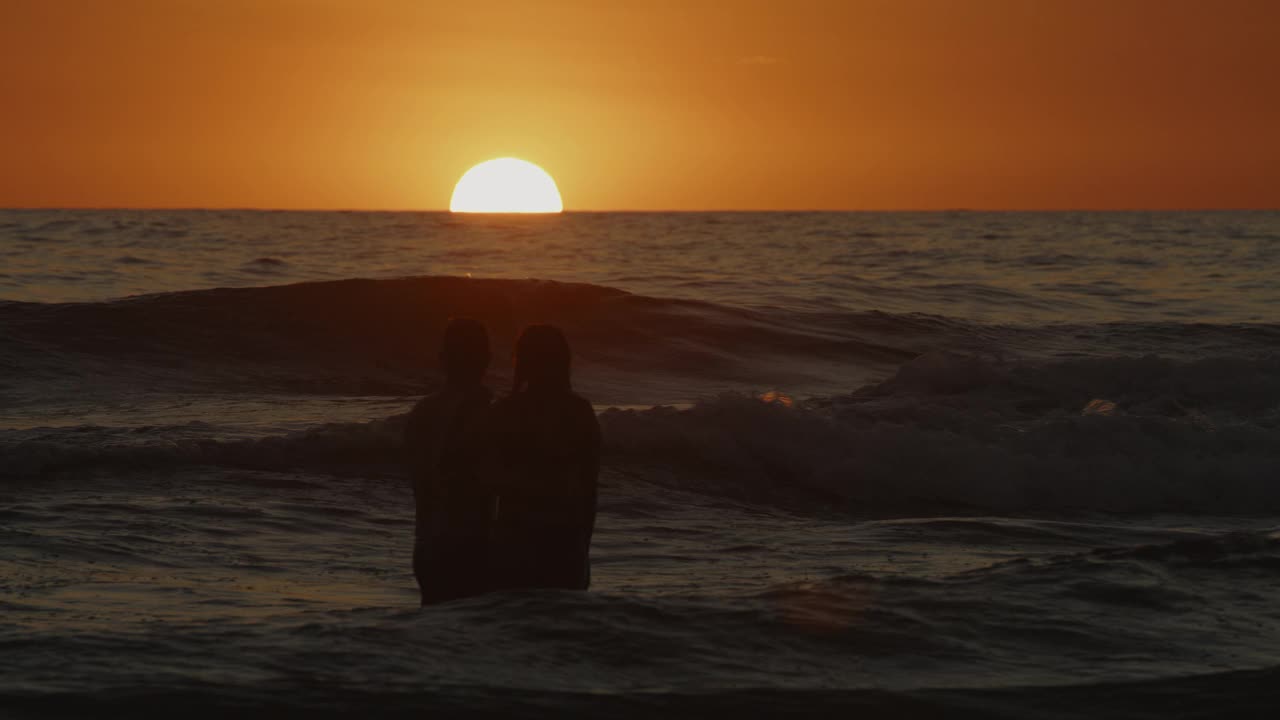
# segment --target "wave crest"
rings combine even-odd
[[[665,406],[642,410],[609,409],[601,414],[607,464],[677,488],[765,505],[780,504],[875,514],[921,514],[977,511],[1251,513],[1280,511],[1280,360],[1209,359],[1187,363],[1147,358],[1004,364],[964,356],[922,356],[888,379],[844,395],[785,404],[783,396],[722,395],[682,410]],[[148,432],[87,428],[11,432],[3,448],[5,476],[29,476],[84,469],[208,464],[272,469],[311,468],[322,472],[399,473],[401,415],[371,422],[330,424],[285,436],[221,442],[183,428]]]
[[[689,468],[695,473],[656,474],[689,489],[711,488],[748,500],[773,499],[822,504],[836,509],[875,512],[983,509],[996,511],[1249,512],[1280,510],[1280,360],[1216,359],[1182,363],[1156,358],[1098,359],[1037,364],[1002,364],[969,357],[930,355],[905,365],[895,376],[847,395],[788,406],[744,396],[724,396],[684,410],[608,411],[601,416],[611,448],[623,458]],[[1105,398],[1113,410],[1099,413],[1095,401]]]
[[[914,356],[936,327],[904,325],[868,312],[865,324],[857,316],[833,318],[749,310],[693,301],[645,297],[602,286],[547,281],[420,277],[398,279],[316,282],[270,287],[230,288],[149,295],[96,303],[0,303],[0,367],[15,378],[132,378],[145,371],[149,382],[165,387],[234,388],[296,393],[408,394],[424,391],[423,373],[434,364],[438,340],[449,317],[472,316],[490,327],[496,358],[508,354],[520,327],[546,321],[563,327],[572,340],[581,373],[588,378],[664,378],[669,385],[751,378],[780,373],[789,381],[815,376],[814,364],[841,363],[888,368]]]

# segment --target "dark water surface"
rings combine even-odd
[[[741,714],[1046,717],[1270,716],[1280,651],[1280,213],[887,213],[595,214],[491,219],[440,214],[347,213],[0,211],[0,637],[0,706],[18,714],[357,715],[702,716]],[[463,313],[487,321],[502,359],[521,325],[542,320],[564,326],[576,351],[576,384],[598,407],[606,444],[592,591],[502,593],[419,611],[409,566],[412,508],[397,446],[404,411],[436,382],[427,367],[444,320]],[[500,361],[491,380],[500,389],[510,380]]]

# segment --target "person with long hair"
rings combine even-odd
[[[413,565],[423,605],[479,594],[491,587],[489,564],[490,541],[496,501],[493,491],[480,483],[476,470],[480,453],[479,432],[492,395],[482,382],[490,361],[489,336],[483,324],[470,318],[451,319],[443,334],[439,358],[446,379],[442,389],[423,398],[412,410],[405,427],[404,442],[411,472],[416,511]]]
[[[514,350],[514,380],[511,394],[494,404],[487,415],[481,473],[499,495],[495,524],[494,579],[497,588],[561,588],[586,590],[590,583],[589,551],[595,521],[600,449],[600,427],[590,402],[573,392],[571,384],[571,355],[567,339],[557,327],[533,324],[522,331]]]

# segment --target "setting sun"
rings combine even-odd
[[[455,212],[498,213],[557,213],[563,210],[562,200],[553,178],[541,168],[531,162],[509,157],[486,161],[473,167],[464,174],[455,187],[450,203],[450,211]]]

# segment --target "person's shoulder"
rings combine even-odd
[[[594,408],[588,400],[578,394],[571,392],[563,395],[557,394],[546,396],[535,396],[522,392],[507,394],[495,401],[491,406],[491,410],[497,413],[510,412],[518,412],[525,408],[533,407],[544,408],[566,408],[577,413],[590,413],[594,416]]]
[[[473,390],[464,390],[446,386],[421,398],[410,411],[410,421],[419,421],[427,418],[446,417],[451,416],[460,409],[468,411],[477,408],[488,408],[491,400],[491,394],[488,389],[483,387]]]

